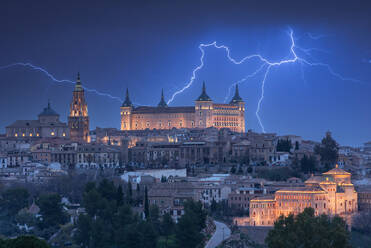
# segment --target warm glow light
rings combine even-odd
[[[18,134],[16,132],[15,137],[18,137]]]
[[[24,138],[25,134],[25,133],[23,133],[22,135]]]
[[[39,137],[39,133],[37,133],[36,136]]]
[[[62,136],[65,137],[66,135],[67,134],[63,133]]]
[[[51,135],[54,136],[56,134],[53,132],[51,132]]]
[[[34,134],[30,133],[29,136],[32,137],[33,135]]]

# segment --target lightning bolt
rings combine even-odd
[[[55,78],[55,76],[54,76],[45,69],[41,67],[34,65],[30,63],[18,62],[17,63],[13,63],[8,65],[2,66],[0,66],[0,70],[7,69],[12,67],[21,66],[29,68],[33,70],[39,71],[43,73],[53,81],[53,82],[61,84],[70,84],[74,85],[76,83],[75,82],[70,80],[64,79],[60,80]],[[113,100],[119,101],[121,104],[123,101],[120,97],[112,96],[111,94],[107,93],[101,92],[95,89],[83,86],[84,89],[88,92],[95,94],[99,96],[107,97]]]
[[[261,94],[258,103],[257,108],[255,113],[262,131],[265,133],[265,128],[262,122],[261,118],[259,114],[261,110],[262,105],[264,98],[264,92],[265,86],[269,73],[273,67],[278,67],[285,64],[290,64],[299,63],[302,65],[323,67],[333,76],[341,80],[346,81],[350,81],[360,83],[361,81],[356,79],[344,77],[338,73],[334,71],[330,65],[325,63],[319,62],[310,62],[305,59],[298,56],[295,49],[301,50],[308,55],[313,50],[324,52],[323,50],[318,49],[314,48],[308,49],[298,48],[295,43],[294,34],[293,30],[291,28],[288,33],[291,42],[290,46],[290,50],[291,58],[278,61],[271,61],[260,54],[255,54],[249,55],[239,60],[232,58],[231,55],[230,48],[224,45],[218,45],[216,41],[206,44],[200,44],[199,48],[201,51],[200,64],[192,71],[192,75],[190,79],[183,88],[175,92],[167,102],[169,104],[174,100],[176,96],[182,93],[190,87],[193,83],[195,81],[197,72],[203,68],[204,64],[205,51],[204,48],[211,47],[218,49],[224,49],[226,52],[226,56],[229,61],[236,65],[240,65],[247,61],[255,59],[261,62],[261,64],[259,68],[251,74],[240,80],[230,86],[225,100],[230,96],[230,92],[233,85],[239,84],[257,75],[264,67],[265,69],[264,76],[262,80],[261,87]],[[316,36],[308,33],[308,36],[312,39],[319,39],[325,37],[324,35]],[[302,70],[302,75],[304,78],[304,74]]]

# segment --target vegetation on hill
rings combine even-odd
[[[342,218],[337,216],[333,217],[326,215],[315,216],[313,208],[306,208],[304,211],[296,216],[290,214],[288,217],[280,216],[278,220],[275,222],[274,227],[269,233],[265,241],[269,248],[295,248],[299,247],[306,248],[346,248],[350,247],[350,233],[347,229],[346,223]]]
[[[86,184],[83,200],[83,205],[86,209],[86,213],[79,216],[77,223],[77,230],[75,234],[75,240],[77,244],[87,248],[123,247],[127,248],[134,247],[138,248],[143,247],[202,247],[204,237],[201,231],[205,226],[206,214],[200,202],[189,201],[184,204],[185,213],[179,220],[177,224],[173,222],[171,217],[168,213],[161,217],[159,213],[159,209],[154,205],[150,205],[148,201],[148,197],[145,197],[145,215],[140,211],[135,211],[130,204],[131,195],[129,191],[122,201],[123,196],[119,187],[115,187],[113,183],[107,180],[103,180],[98,186],[93,183]]]

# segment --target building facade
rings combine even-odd
[[[59,118],[59,114],[51,108],[50,101],[47,106],[38,116],[38,120],[18,120],[6,127],[6,137],[15,139],[24,140],[33,140],[43,138],[69,138],[69,130],[67,124],[60,121]]]
[[[213,102],[206,92],[205,82],[203,85],[202,94],[195,100],[195,106],[170,107],[165,103],[163,92],[162,93],[160,102],[157,107],[152,107],[144,106],[134,107],[129,97],[128,89],[126,92],[126,97],[124,102],[121,107],[121,130],[169,129],[176,128],[202,128],[215,127],[219,129],[224,128],[228,128],[236,132],[245,132],[245,120],[244,116],[245,108],[245,103],[239,95],[238,86],[236,85],[235,95],[234,96],[229,104],[221,104]]]
[[[70,113],[68,119],[68,126],[70,130],[70,137],[72,141],[81,142],[89,142],[89,120],[87,104],[85,100],[84,92],[84,88],[82,86],[79,73],[77,79],[73,93],[73,97],[70,106]]]
[[[316,215],[325,214],[333,216],[338,215],[344,218],[347,223],[351,224],[351,216],[358,211],[357,196],[354,186],[351,182],[351,174],[337,167],[319,176],[313,176],[306,181],[304,187],[287,188],[276,191],[274,195],[262,198],[257,198],[250,201],[250,225],[255,226],[272,226],[277,218],[282,215],[287,216],[291,213],[295,215],[301,213],[305,208],[310,207],[314,209]]]

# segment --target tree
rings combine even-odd
[[[299,142],[297,140],[295,143],[295,150],[299,150]]]
[[[100,195],[105,197],[108,200],[112,200],[116,199],[117,195],[117,191],[112,181],[106,180],[108,179],[103,179],[100,183],[97,189],[98,193],[100,193]]]
[[[77,226],[76,231],[74,238],[77,243],[78,244],[82,247],[88,247],[91,241],[91,234],[92,220],[88,215],[80,214],[78,218],[76,226]]]
[[[361,233],[368,234],[366,235],[371,235],[371,211],[369,210],[367,211],[363,211],[358,213],[353,219],[353,224],[352,229]]]
[[[132,191],[132,186],[131,182],[128,182],[127,194],[126,199],[127,197],[127,202],[128,204],[132,204],[133,201],[132,194],[133,196]]]
[[[19,236],[18,238],[5,240],[5,244],[4,248],[49,248],[49,246],[45,241],[33,236]],[[0,248],[1,246],[1,241],[0,243]]]
[[[160,234],[167,237],[173,234],[174,232],[175,224],[171,217],[169,213],[165,213],[163,216],[160,226]]]
[[[324,165],[326,170],[328,170],[337,163],[338,157],[338,153],[339,147],[336,141],[332,138],[331,133],[330,131],[326,132],[326,135],[322,140],[320,145],[316,145],[314,150],[316,154],[320,155],[321,160],[320,158],[322,164]]]
[[[147,186],[145,186],[145,190],[144,203],[144,209],[145,217],[148,221],[149,215],[149,208],[148,193]]]
[[[85,208],[87,213],[91,216],[95,216],[99,208],[99,205],[102,199],[101,195],[98,193],[96,189],[93,189],[89,191],[84,193],[83,201],[83,205]]]
[[[301,171],[305,173],[312,173],[316,171],[316,160],[314,156],[306,157],[308,156],[304,155],[300,162]]]
[[[176,239],[179,247],[190,248],[198,247],[202,247],[204,237],[201,231],[206,225],[206,212],[202,209],[202,205],[200,202],[188,201],[184,204],[185,213],[179,220],[176,230]]]
[[[121,185],[119,185],[117,189],[116,198],[117,206],[122,206],[124,203],[124,197],[123,190]]]
[[[137,183],[136,190],[137,195],[141,194],[140,193],[140,187],[139,183]]]
[[[162,176],[161,179],[161,183],[167,182],[167,178],[164,176]]]
[[[66,223],[67,219],[67,217],[63,210],[63,208],[60,195],[56,194],[45,194],[40,196],[37,202],[38,205],[40,209],[40,213],[42,216],[42,221],[39,225],[45,228],[58,225],[58,224],[62,224]]]
[[[159,223],[160,225],[159,220],[160,215],[159,212],[159,207],[158,209],[157,205],[150,205],[149,210],[149,221],[158,228],[159,228]]]
[[[280,152],[290,152],[290,151],[292,147],[291,141],[289,139],[283,140],[279,139],[277,142],[276,150]]]
[[[27,189],[21,188],[10,188],[5,191],[2,195],[1,208],[8,213],[9,216],[13,216],[17,214],[20,209],[27,207],[28,203],[29,195]]]
[[[306,248],[346,248],[350,247],[349,241],[350,235],[347,229],[345,221],[341,218],[337,216],[332,218],[326,215],[314,216],[314,210],[311,208],[306,208],[303,212],[295,216],[291,214],[287,217],[282,216],[275,222],[274,227],[269,233],[265,241],[269,248],[278,248],[282,247],[293,248],[299,247]]]

